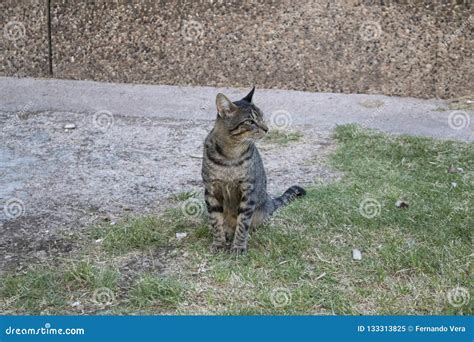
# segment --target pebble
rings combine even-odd
[[[448,169],[448,173],[463,173],[464,171],[464,169],[460,167],[458,167],[450,166]]]
[[[398,208],[408,208],[409,206],[407,202],[401,200],[397,200],[399,201],[396,201],[395,206]]]
[[[457,187],[457,183],[455,182],[451,182],[451,184],[452,188],[453,188]]]
[[[73,307],[78,307],[82,304],[81,303],[80,301],[75,301],[77,302],[74,302],[70,305]]]
[[[358,249],[353,249],[352,252],[352,256],[353,260],[362,260],[362,254],[360,250]]]
[[[64,127],[65,130],[71,130],[76,128],[76,125],[72,123],[67,123],[69,124],[65,124]]]
[[[186,237],[187,235],[187,233],[185,232],[183,233],[176,233],[176,239],[180,240]]]

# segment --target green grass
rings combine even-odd
[[[474,103],[472,97],[462,97],[457,99],[453,99],[448,102],[447,107],[445,107],[441,106],[436,108],[435,111],[439,111],[458,110],[466,110],[473,111],[474,109]]]
[[[184,201],[188,199],[196,197],[196,192],[192,191],[183,191],[172,195],[171,198],[171,200],[177,202]]]
[[[58,308],[65,307],[67,299],[62,292],[57,286],[61,281],[60,276],[55,270],[42,267],[28,270],[25,274],[11,275],[4,277],[0,291],[0,296],[3,305],[2,312],[7,314],[11,311],[19,313],[38,313],[40,309],[48,305]]]
[[[178,281],[168,278],[163,278],[154,276],[146,275],[138,281],[136,285],[131,290],[129,293],[130,297],[130,301],[135,307],[144,308],[151,306],[159,306],[163,308],[176,308],[183,298],[183,285]]]
[[[211,239],[203,212],[186,216],[183,207],[191,200],[199,200],[197,194],[176,196],[176,208],[165,212],[161,216],[129,217],[113,226],[109,224],[91,229],[91,243],[75,261],[65,261],[63,268],[39,265],[23,274],[7,276],[0,288],[0,299],[6,300],[20,293],[20,298],[9,304],[10,312],[37,313],[44,309],[46,299],[48,313],[78,313],[71,309],[71,302],[80,301],[85,313],[203,314],[472,314],[472,300],[455,307],[449,303],[447,293],[458,287],[472,289],[472,205],[474,158],[474,144],[381,134],[349,125],[336,128],[334,136],[339,146],[330,160],[331,166],[345,174],[341,181],[310,187],[307,196],[278,212],[269,222],[250,237],[248,255],[238,257],[224,253],[215,255],[209,252]],[[124,270],[121,265],[151,255],[160,255],[158,262],[165,264],[162,272],[143,270]],[[96,291],[104,288],[113,292],[112,300],[101,306],[91,299]],[[363,258],[359,261],[352,260],[352,248],[361,249]],[[365,200],[372,201],[374,211],[360,209]],[[464,173],[447,173],[449,166],[464,168]],[[186,232],[188,236],[179,242],[175,237],[175,232]],[[405,200],[409,208],[396,208],[396,200]]]
[[[90,261],[85,260],[81,261],[67,261],[61,267],[45,265],[38,265],[24,273],[8,275],[2,279],[3,283],[0,289],[0,295],[5,313],[23,313],[32,314],[64,312],[71,310],[73,302],[81,302],[85,305],[94,306],[97,299],[95,293],[104,289],[112,292],[116,291],[120,274],[116,270],[108,266],[93,265]]]
[[[263,141],[270,143],[285,145],[291,142],[295,142],[300,140],[303,136],[303,134],[299,132],[287,131],[280,130],[276,129],[273,129],[268,132],[264,137]]]
[[[448,108],[451,110],[474,110],[474,103],[472,97],[463,97],[465,98],[461,98],[450,101]]]
[[[63,279],[66,284],[69,284],[68,288],[90,288],[94,289],[101,288],[106,288],[113,289],[117,286],[119,275],[117,271],[111,268],[99,268],[87,260],[71,263],[67,269],[65,270]]]
[[[123,220],[119,225],[104,225],[94,228],[92,232],[92,237],[97,240],[102,241],[102,245],[105,250],[109,252],[113,252],[117,254],[125,252],[132,249],[143,248],[155,245],[165,244],[166,240],[163,235],[161,229],[161,219],[153,216],[147,216],[139,219],[130,218]]]

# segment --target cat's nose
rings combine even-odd
[[[266,124],[262,122],[260,125],[260,128],[266,133],[267,133],[269,129],[267,125]]]

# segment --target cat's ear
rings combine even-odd
[[[246,101],[249,103],[252,103],[252,99],[255,89],[255,85],[250,92],[241,100]]]
[[[230,116],[237,107],[237,106],[230,101],[224,94],[220,93],[216,95],[216,103],[218,114],[221,118],[222,117]]]

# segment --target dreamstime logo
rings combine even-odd
[[[26,32],[26,31],[25,27],[23,23],[18,21],[9,21],[4,27],[4,38],[10,41],[15,41],[20,39],[24,37]]]
[[[34,104],[30,101],[27,103],[17,112],[16,117],[21,120],[25,119],[27,115],[27,114],[31,109],[33,105]]]
[[[29,292],[30,291],[30,287],[34,280],[34,278],[28,278],[25,283],[24,282],[20,288],[19,288],[17,293],[11,297],[8,298],[2,301],[0,301],[0,308],[11,308],[11,306],[23,296]]]
[[[379,215],[381,211],[381,204],[376,200],[372,198],[365,198],[360,204],[359,209],[359,213],[364,217],[370,219],[375,217]]]
[[[273,128],[280,129],[286,129],[290,127],[292,123],[292,118],[289,112],[284,110],[279,110],[272,112],[270,119],[270,124]]]
[[[469,292],[467,288],[457,286],[447,292],[447,299],[450,305],[454,307],[461,307],[468,304],[470,301],[470,296]]]
[[[5,203],[4,208],[4,212],[7,217],[11,219],[15,219],[20,217],[21,216],[25,213],[25,206],[22,200],[21,200],[17,198],[11,198]]]
[[[270,299],[274,307],[280,308],[281,307],[288,306],[291,302],[291,292],[286,288],[276,288],[274,289],[273,289],[271,294]]]
[[[97,305],[110,305],[115,301],[115,297],[114,292],[110,289],[106,287],[102,287],[95,290],[92,297],[92,301]]]
[[[367,21],[362,24],[359,29],[359,33],[362,39],[362,40],[367,41],[377,40],[381,35],[382,34],[382,30],[381,25],[377,22],[371,21]]]
[[[467,19],[463,21],[459,27],[453,33],[448,35],[447,37],[443,37],[440,43],[446,48],[459,36],[466,30],[466,27],[468,27],[470,22],[473,22],[474,15],[470,15]]]
[[[470,118],[469,114],[463,111],[454,111],[449,114],[448,119],[448,123],[449,127],[455,130],[460,130],[466,128],[470,125]]]
[[[186,216],[192,218],[197,218],[201,216],[203,214],[204,210],[204,206],[203,202],[198,199],[194,198],[189,198],[182,204],[181,209],[182,213]]]
[[[106,110],[101,110],[94,113],[93,118],[93,125],[100,130],[104,132],[108,130],[114,123],[114,118],[111,112]]]
[[[182,34],[184,35],[185,40],[189,41],[193,41],[197,40],[201,38],[204,32],[204,28],[202,23],[199,22],[194,20],[187,20],[183,22],[182,30]]]

